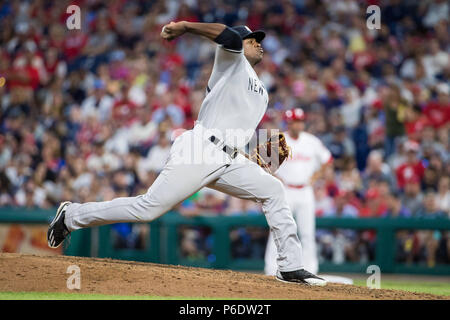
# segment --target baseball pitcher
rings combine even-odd
[[[123,197],[104,202],[72,203],[68,201],[62,203],[49,227],[47,236],[49,246],[55,248],[59,246],[70,232],[83,228],[122,222],[149,222],[161,216],[177,204],[203,187],[208,187],[244,199],[250,199],[261,202],[263,211],[272,232],[277,252],[277,271],[276,278],[281,281],[303,283],[314,285],[325,285],[326,281],[305,270],[303,264],[302,249],[297,234],[297,227],[287,203],[284,188],[281,182],[258,165],[243,155],[245,147],[263,116],[267,107],[268,94],[253,68],[264,57],[261,42],[266,34],[262,31],[252,32],[247,26],[240,26],[231,28],[219,23],[193,23],[182,21],[165,25],[162,30],[161,37],[170,41],[187,33],[203,36],[217,43],[213,68],[206,90],[206,96],[203,102],[194,128],[185,132],[176,139],[171,148],[169,158],[163,170],[145,194],[134,197]]]
[[[305,269],[314,273],[318,273],[318,262],[316,250],[315,235],[315,205],[314,192],[311,184],[316,177],[324,170],[326,166],[332,162],[332,157],[330,152],[322,143],[318,138],[307,132],[304,132],[304,126],[305,114],[303,110],[299,108],[285,111],[285,118],[288,124],[288,132],[285,134],[287,143],[291,147],[292,153],[292,157],[288,158],[279,168],[275,173],[283,182],[286,188],[286,196],[289,206],[293,213],[296,220],[303,251],[303,261]],[[268,275],[275,275],[277,271],[276,256],[276,246],[274,240],[274,234],[270,232],[265,255],[265,273]]]

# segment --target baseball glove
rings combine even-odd
[[[260,166],[271,174],[278,169],[281,165],[291,154],[291,148],[287,144],[285,136],[282,132],[277,134],[273,135],[264,143],[259,145],[253,149],[249,156],[249,159],[255,162]],[[276,157],[278,154],[278,164]]]

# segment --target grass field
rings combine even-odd
[[[427,293],[439,295],[443,295],[450,296],[450,283],[428,282],[420,282],[388,280],[382,280],[380,289],[386,289],[403,290],[413,292]],[[366,286],[366,280],[354,280],[354,284],[360,286]]]
[[[191,297],[174,297],[152,296],[133,296],[113,295],[91,294],[65,293],[33,292],[0,292],[0,300],[186,300],[217,300],[217,298]],[[411,282],[390,280],[381,282],[381,289],[388,289],[401,290],[450,296],[450,284],[446,283],[430,282]],[[354,284],[358,286],[367,286],[364,280],[355,280]],[[225,299],[236,299],[234,298],[222,298]]]

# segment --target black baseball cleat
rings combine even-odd
[[[48,246],[52,248],[58,248],[64,240],[70,233],[65,224],[64,221],[66,209],[71,202],[67,201],[62,203],[61,204],[56,213],[56,215],[49,226],[47,234]]]
[[[294,283],[301,283],[310,285],[315,286],[325,286],[327,283],[327,281],[311,273],[304,269],[299,269],[301,270],[297,270],[289,272],[283,272],[277,271],[276,279],[283,282]]]

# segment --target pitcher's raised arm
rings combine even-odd
[[[239,34],[234,30],[223,24],[217,23],[196,23],[184,21],[172,22],[164,26],[161,33],[161,37],[169,41],[173,40],[185,33],[190,33],[203,36],[223,46],[223,48],[232,51],[241,52],[242,48],[242,40]]]

